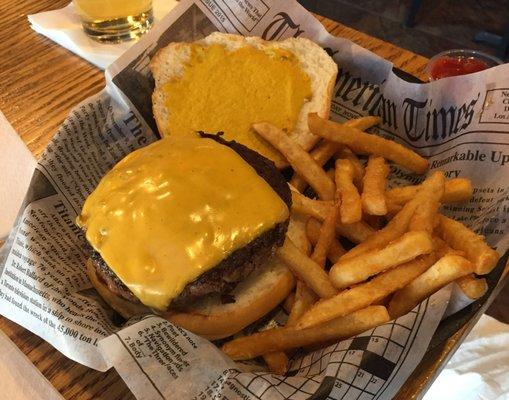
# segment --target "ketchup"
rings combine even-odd
[[[456,57],[444,56],[437,59],[433,64],[430,71],[431,79],[436,80],[447,77],[469,74],[487,69],[489,66],[486,62],[472,57]]]

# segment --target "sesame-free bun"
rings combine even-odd
[[[288,268],[276,259],[274,259],[244,280],[235,288],[231,294],[235,299],[234,303],[222,304],[219,298],[215,297],[195,303],[188,310],[179,312],[169,311],[163,314],[158,313],[171,322],[210,340],[220,339],[233,335],[262,317],[274,308],[286,298],[295,285],[294,279]],[[88,259],[87,266],[87,273],[92,284],[104,300],[116,311],[125,318],[152,312],[149,308],[138,303],[132,303],[114,294],[98,277],[92,262]]]
[[[332,93],[337,73],[337,65],[332,59],[321,47],[310,40],[303,38],[289,38],[282,41],[266,41],[258,37],[247,37],[216,32],[194,43],[205,45],[219,44],[225,46],[230,52],[246,46],[250,46],[260,49],[280,49],[289,51],[296,55],[301,68],[310,78],[311,98],[304,102],[300,110],[294,130],[288,134],[306,150],[310,150],[319,138],[311,133],[308,128],[307,117],[309,113],[316,113],[323,118],[328,118],[330,108]],[[184,68],[191,55],[191,43],[175,42],[158,51],[151,61],[150,67],[155,81],[155,89],[152,96],[154,116],[161,136],[169,135],[169,118],[172,111],[167,108],[164,87],[167,82],[177,79],[183,74]],[[287,165],[281,155],[272,152],[263,154],[272,158],[278,169]],[[221,94],[208,92],[204,87],[202,96],[216,96]],[[228,139],[238,140],[234,136]],[[253,124],[262,121],[252,121]]]

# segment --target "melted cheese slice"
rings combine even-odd
[[[291,52],[281,49],[257,49],[248,45],[232,52],[220,44],[207,46],[192,44],[189,58],[184,67],[182,75],[166,83],[164,87],[167,108],[169,112],[169,127],[170,135],[188,135],[196,131],[216,132],[223,131],[227,140],[235,140],[251,148],[272,159],[280,158],[276,150],[260,137],[251,127],[253,123],[266,121],[287,132],[294,130],[302,105],[312,96],[310,77],[304,72],[297,57]]]
[[[100,182],[96,189],[87,199],[76,222],[86,230],[86,237],[90,243],[122,281],[145,305],[163,310],[180,294],[184,286],[215,266],[235,250],[240,248],[288,217],[289,211],[286,205],[263,178],[233,150],[210,139],[192,138],[181,139],[165,138],[130,154],[117,164]]]

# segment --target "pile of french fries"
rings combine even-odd
[[[445,203],[467,201],[472,195],[472,183],[466,178],[446,180],[442,171],[434,171],[419,185],[388,188],[389,162],[400,165],[413,172],[423,174],[429,169],[427,160],[396,142],[364,132],[380,122],[378,117],[364,117],[341,124],[310,114],[308,120],[310,131],[323,139],[308,153],[284,132],[267,123],[254,124],[254,129],[283,155],[294,170],[290,185],[292,192],[292,214],[307,218],[305,235],[312,246],[299,246],[288,238],[276,254],[297,278],[296,289],[284,303],[289,313],[286,325],[237,338],[223,345],[223,351],[236,361],[263,356],[271,371],[283,375],[287,370],[289,357],[296,348],[317,348],[355,335],[408,313],[423,300],[451,282],[455,282],[469,298],[476,299],[484,295],[487,289],[486,280],[482,277],[494,268],[499,258],[498,253],[487,245],[484,239],[459,222],[440,214],[440,206]],[[318,198],[310,198],[303,194],[309,185]],[[334,167],[327,171],[323,167],[331,159]],[[354,246],[348,250],[344,247],[345,239]],[[364,164],[357,155],[368,157]]]

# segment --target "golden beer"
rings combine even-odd
[[[74,4],[81,19],[84,30],[90,37],[102,42],[118,42],[137,38],[147,31],[151,26],[153,21],[152,6],[152,0],[74,0]]]

